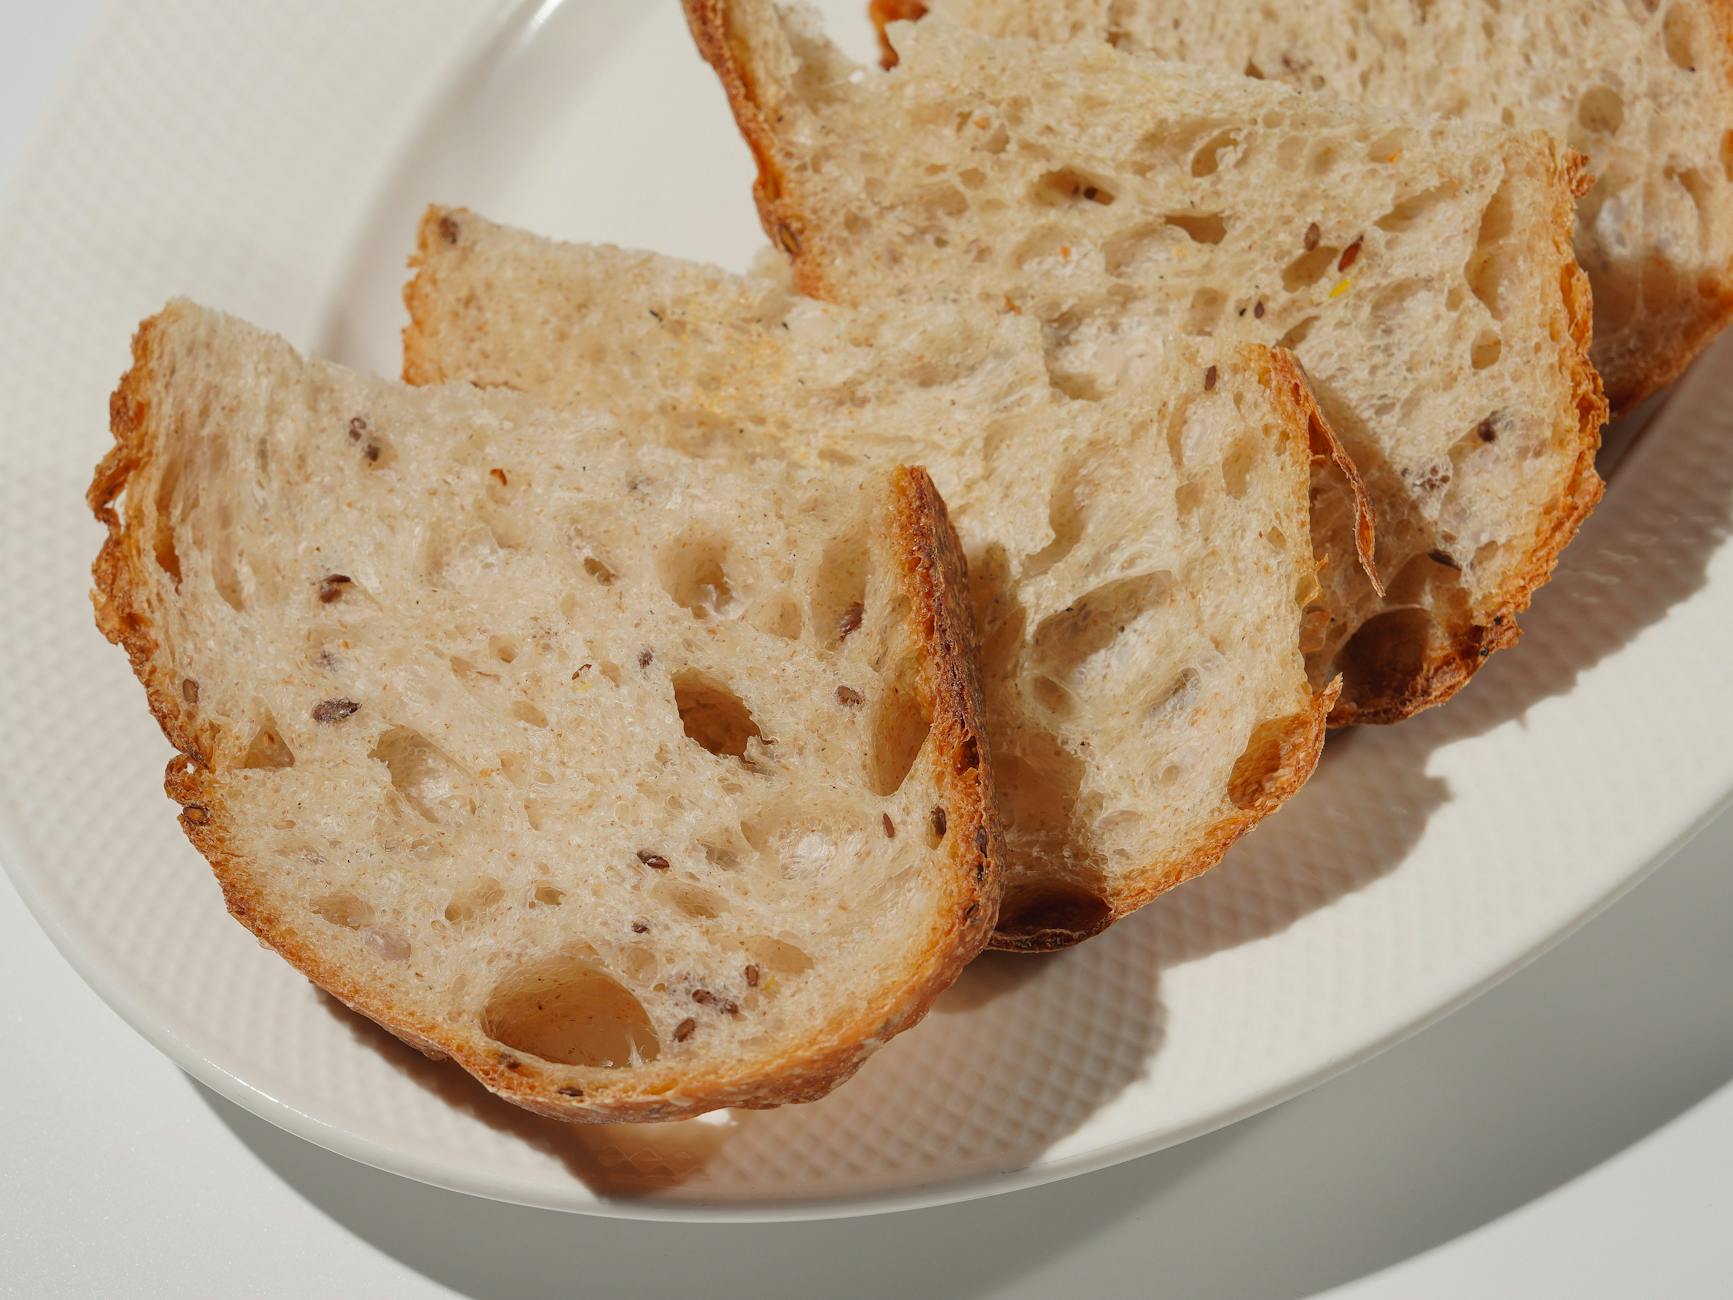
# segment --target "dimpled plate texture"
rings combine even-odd
[[[823,1103],[648,1129],[564,1128],[497,1103],[452,1066],[428,1062],[332,1003],[227,918],[211,874],[181,836],[159,784],[168,752],[120,655],[95,633],[85,592],[99,536],[79,497],[106,443],[106,397],[125,365],[131,327],[173,294],[186,294],[280,330],[302,346],[389,373],[396,369],[403,259],[422,203],[457,202],[560,237],[612,240],[743,266],[760,241],[747,192],[751,173],[712,78],[690,49],[675,5],[586,0],[499,9],[455,0],[154,1],[117,7],[41,147],[0,236],[0,520],[0,857],[64,954],[123,1016],[196,1077],[251,1110],[336,1151],[425,1180],[503,1199],[596,1213],[695,1218],[801,1217],[903,1207],[987,1193],[1087,1170],[1182,1140],[1272,1104],[1375,1052],[1487,987],[1621,893],[1724,801],[1733,784],[1733,548],[1733,347],[1726,341],[1697,364],[1620,465],[1606,501],[1524,622],[1527,636],[1450,705],[1405,726],[1334,736],[1315,781],[1216,870],[1084,946],[1050,958],[985,957],[929,1017]],[[860,55],[871,49],[858,0],[837,0],[828,16]]]

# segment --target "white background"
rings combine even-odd
[[[1153,1295],[1246,1297],[1729,1296],[1733,1282],[1733,817],[1725,817],[1669,866],[1564,946],[1445,1023],[1317,1092],[1204,1140],[1086,1178],[969,1205],[855,1221],[769,1227],[653,1225],[590,1220],[485,1203],[374,1172],[289,1137],[201,1089],[132,1033],[79,982],[0,882],[0,1193],[0,1293],[23,1295],[556,1295]],[[44,5],[8,0],[0,49],[0,197],[7,193],[100,6],[90,0]],[[6,304],[10,310],[53,311],[53,304]]]

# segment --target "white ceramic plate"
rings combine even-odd
[[[1699,364],[1621,466],[1605,503],[1524,622],[1528,636],[1450,706],[1402,727],[1336,736],[1311,787],[1215,872],[1088,944],[1050,959],[984,958],[928,1019],[824,1103],[654,1129],[568,1129],[496,1103],[453,1067],[430,1064],[330,1002],[225,917],[212,876],[182,838],[159,786],[166,750],[119,655],[96,635],[84,592],[99,533],[78,500],[107,438],[105,405],[135,322],[177,292],[232,310],[337,358],[394,373],[402,264],[422,204],[451,200],[557,236],[615,240],[742,266],[759,241],[747,189],[751,170],[710,76],[689,48],[675,4],[588,0],[497,8],[456,0],[186,1],[117,6],[38,155],[0,242],[0,857],[61,951],[126,1019],[200,1080],[249,1109],[328,1148],[427,1181],[498,1198],[596,1213],[680,1217],[800,1217],[912,1206],[1013,1188],[1098,1167],[1180,1141],[1283,1099],[1387,1046],[1504,977],[1638,880],[1733,791],[1733,547],[1733,348],[1725,343]],[[837,0],[832,25],[863,56],[871,47],[858,0]]]

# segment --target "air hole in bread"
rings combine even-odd
[[[372,921],[374,914],[372,906],[353,892],[345,891],[335,891],[313,900],[312,906],[315,913],[328,922],[347,929],[361,929]]]
[[[295,762],[294,754],[282,737],[274,717],[266,710],[242,757],[241,766],[247,769],[281,769],[293,767]]]
[[[236,612],[245,612],[247,605],[245,589],[238,571],[234,553],[230,546],[231,530],[226,525],[219,528],[220,535],[210,549],[212,582],[221,598]]]
[[[174,533],[175,503],[181,471],[180,461],[171,458],[164,463],[157,483],[153,537],[153,554],[158,567],[164,571],[178,588],[182,580],[182,569]]]
[[[616,572],[606,564],[594,556],[586,556],[583,562],[584,571],[600,585],[605,586],[611,585],[616,579]],[[568,611],[568,617],[572,617],[572,612]]]
[[[1339,652],[1334,670],[1344,673],[1346,681],[1343,697],[1350,705],[1403,700],[1422,686],[1436,626],[1429,613],[1416,607],[1385,610],[1360,626]]]
[[[1191,174],[1195,177],[1203,177],[1215,174],[1220,169],[1222,153],[1238,147],[1240,138],[1238,130],[1229,128],[1218,131],[1207,139],[1194,153],[1190,165]]]
[[[1065,466],[1057,477],[1049,493],[1048,504],[1048,520],[1053,539],[1038,552],[1028,557],[1024,564],[1023,579],[1027,581],[1046,572],[1069,555],[1081,539],[1084,527],[1084,513],[1080,504],[1078,490],[1079,468],[1074,462]]]
[[[1412,133],[1408,129],[1396,128],[1381,134],[1370,143],[1367,150],[1367,157],[1373,162],[1392,163],[1398,160],[1409,145]]]
[[[547,959],[520,967],[493,988],[482,1015],[482,1031],[505,1047],[554,1063],[595,1068],[629,1068],[655,1060],[660,1052],[659,1038],[641,1003],[627,988],[595,962],[568,956]]]
[[[694,919],[705,920],[717,918],[728,909],[728,904],[722,896],[713,891],[691,882],[676,880],[659,881],[654,892],[681,913]]]
[[[1145,705],[1144,717],[1152,723],[1164,726],[1169,725],[1173,719],[1189,713],[1197,703],[1201,686],[1201,675],[1195,668],[1187,667],[1181,671],[1165,686],[1151,696]]]
[[[1669,8],[1663,20],[1663,41],[1668,58],[1679,68],[1689,71],[1696,71],[1696,24],[1694,16],[1686,4],[1676,3]]]
[[[1341,155],[1335,144],[1325,143],[1313,151],[1308,162],[1308,169],[1313,176],[1320,177],[1328,175],[1336,166]]]
[[[1179,235],[1164,221],[1142,223],[1111,237],[1102,244],[1103,263],[1106,274],[1119,278],[1137,278],[1145,268],[1172,255],[1168,250],[1179,242]]]
[[[1263,448],[1254,435],[1244,434],[1236,439],[1223,458],[1221,468],[1224,489],[1230,497],[1236,500],[1244,497],[1250,484],[1252,474]]]
[[[1292,293],[1315,284],[1332,269],[1342,251],[1339,247],[1322,244],[1292,259],[1282,270],[1282,281],[1285,289]]]
[[[659,555],[657,562],[658,576],[665,591],[679,605],[701,620],[726,612],[733,605],[734,596],[725,570],[726,546],[720,539],[701,535],[688,535]]]
[[[772,973],[786,977],[796,976],[810,969],[813,964],[811,957],[803,950],[794,944],[773,936],[762,935],[746,938],[743,946],[755,964]]]
[[[511,704],[510,712],[514,718],[529,725],[544,729],[550,724],[544,711],[526,699],[518,699]]]
[[[365,930],[364,939],[370,949],[378,956],[386,960],[397,962],[407,961],[412,951],[408,940],[395,928],[374,926]]]
[[[1226,295],[1214,287],[1204,287],[1195,291],[1188,306],[1185,327],[1189,333],[1204,335],[1212,332],[1221,317],[1226,304]]]
[[[822,645],[833,647],[842,643],[860,627],[869,567],[869,549],[865,537],[845,535],[833,539],[825,546],[813,584],[810,599],[812,625]]]
[[[1477,335],[1471,350],[1471,363],[1474,370],[1485,370],[1498,362],[1502,352],[1502,338],[1496,331],[1484,330]]]
[[[1018,730],[1016,751],[994,752],[994,775],[1000,807],[1007,826],[1014,827],[1020,856],[1035,862],[1048,857],[1060,860],[1083,845],[1073,823],[1077,798],[1081,787],[1083,764],[1055,736],[1040,727],[1025,725]]]
[[[531,829],[537,832],[543,832],[555,825],[557,818],[557,806],[548,800],[532,798],[524,801],[523,806],[526,820]]]
[[[552,883],[543,881],[536,884],[532,891],[530,901],[531,906],[558,907],[564,902],[565,891]]]
[[[597,669],[613,686],[618,687],[622,685],[622,674],[618,665],[610,661],[602,661],[597,665]]]
[[[754,627],[771,635],[790,640],[798,639],[803,629],[803,620],[799,604],[792,596],[783,594],[766,601],[755,610],[750,620]]]
[[[502,550],[522,549],[530,543],[530,535],[527,519],[509,512],[494,509],[485,516],[485,525],[496,547]]]
[[[1171,213],[1164,216],[1164,223],[1185,233],[1193,242],[1208,245],[1220,244],[1225,236],[1225,222],[1222,216],[1216,213]]]
[[[412,728],[399,726],[385,731],[368,756],[386,765],[392,786],[412,809],[429,822],[453,824],[473,815],[475,806],[467,791],[467,782],[460,768],[433,743]]]
[[[1037,675],[1030,680],[1031,690],[1037,701],[1052,714],[1062,718],[1072,712],[1074,705],[1074,700],[1062,685],[1049,676]]]
[[[1109,652],[1125,631],[1143,615],[1168,601],[1175,584],[1172,573],[1161,571],[1120,579],[1092,590],[1061,611],[1045,618],[1037,627],[1031,645],[1034,665],[1075,693],[1075,681],[1097,657]]]
[[[1294,774],[1289,771],[1290,750],[1297,738],[1311,735],[1309,715],[1298,713],[1263,721],[1255,729],[1230,773],[1228,787],[1229,800],[1240,808],[1251,808],[1278,794],[1280,785]]]
[[[1175,490],[1176,507],[1182,516],[1190,514],[1201,505],[1204,495],[1204,491],[1201,485],[1193,481],[1187,480],[1179,484]]]
[[[1506,269],[1510,256],[1506,246],[1514,224],[1514,210],[1511,180],[1507,179],[1495,193],[1482,214],[1475,246],[1465,269],[1469,287],[1496,320],[1502,320],[1504,312],[1502,299]]]
[[[514,662],[518,656],[519,649],[515,641],[510,638],[499,636],[493,636],[489,638],[488,645],[491,652],[501,663],[510,664]]]
[[[1087,202],[1105,206],[1113,204],[1117,196],[1105,182],[1070,168],[1064,168],[1044,174],[1036,181],[1033,195],[1039,201],[1050,203]]]
[[[1391,580],[1384,597],[1394,605],[1423,605],[1433,608],[1457,602],[1463,583],[1463,568],[1457,558],[1447,551],[1426,551],[1408,559]]]
[[[490,876],[480,876],[467,881],[455,890],[444,908],[444,916],[447,921],[456,924],[473,920],[494,908],[504,897],[504,889],[499,880]]]
[[[903,659],[886,680],[872,708],[868,777],[870,788],[882,797],[892,795],[901,788],[931,730],[932,717],[918,687],[918,667],[912,662]]]
[[[1406,196],[1396,202],[1390,210],[1375,222],[1378,228],[1388,233],[1400,233],[1411,229],[1455,197],[1460,187],[1454,182],[1446,182]]]
[[[748,742],[763,735],[744,702],[724,684],[696,670],[684,670],[673,678],[676,706],[685,734],[702,748],[715,755],[740,758],[746,754]]]
[[[1612,135],[1617,132],[1622,125],[1624,113],[1624,101],[1618,91],[1607,85],[1597,85],[1587,90],[1579,102],[1577,116],[1582,127],[1591,133]]]
[[[631,945],[620,950],[617,961],[621,975],[628,981],[639,987],[654,985],[660,973],[660,959],[654,950],[642,945]]]
[[[1304,342],[1319,319],[1318,315],[1309,315],[1297,322],[1284,333],[1275,346],[1289,351],[1298,349]]]

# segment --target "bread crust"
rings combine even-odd
[[[1429,646],[1418,672],[1402,674],[1385,693],[1366,699],[1340,700],[1330,719],[1333,726],[1396,723],[1443,702],[1460,690],[1494,652],[1516,644],[1521,634],[1515,617],[1529,606],[1535,591],[1549,579],[1561,553],[1600,499],[1605,487],[1594,466],[1608,409],[1600,376],[1589,359],[1593,309],[1589,282],[1574,253],[1575,202],[1591,185],[1584,156],[1561,146],[1547,144],[1555,205],[1549,222],[1553,257],[1562,291],[1555,337],[1559,339],[1559,365],[1569,384],[1572,399],[1560,409],[1555,430],[1558,441],[1575,452],[1563,486],[1536,524],[1524,558],[1485,603],[1480,620],[1466,618],[1459,626],[1445,629],[1442,644]],[[1534,146],[1526,136],[1506,146],[1509,153]]]
[[[569,1068],[512,1053],[480,1032],[428,1019],[358,980],[326,956],[270,904],[258,870],[236,843],[218,772],[213,768],[216,734],[193,716],[167,663],[148,602],[152,502],[135,500],[127,488],[146,479],[165,437],[152,409],[151,390],[162,353],[163,320],[173,307],[141,324],[132,344],[133,363],[109,402],[113,446],[96,469],[86,500],[107,533],[93,568],[95,620],[105,636],[125,650],[163,733],[178,751],[165,772],[165,793],[179,805],[182,830],[213,868],[231,915],[319,987],[427,1055],[450,1057],[497,1095],[527,1109],[556,1119],[594,1122],[675,1120],[730,1106],[760,1108],[817,1099],[851,1076],[878,1045],[919,1021],[991,934],[1002,886],[1004,851],[993,795],[961,549],[936,490],[923,470],[901,467],[890,477],[890,528],[924,666],[921,687],[933,719],[930,759],[948,818],[948,891],[921,952],[900,978],[818,1028],[799,1047],[745,1067],[694,1075],[674,1068],[634,1070],[631,1082],[609,1080],[572,1090]]]
[[[1021,952],[1048,952],[1084,941],[1173,888],[1195,878],[1219,863],[1235,842],[1299,790],[1311,776],[1321,755],[1330,716],[1342,688],[1338,677],[1316,693],[1305,708],[1284,718],[1268,720],[1257,730],[1230,779],[1229,791],[1236,810],[1211,825],[1184,851],[1156,859],[1122,876],[1114,888],[1099,896],[1063,886],[1039,895],[1030,903],[1007,908],[990,945],[997,949]],[[1328,432],[1300,366],[1291,353],[1248,344],[1239,350],[1254,366],[1283,419],[1285,454],[1294,461],[1297,476],[1316,454],[1329,455],[1334,436]],[[1357,474],[1344,452],[1345,472],[1357,483]]]
[[[1538,522],[1526,553],[1498,590],[1483,601],[1479,616],[1439,630],[1416,664],[1405,662],[1384,681],[1357,681],[1352,695],[1344,692],[1331,713],[1331,726],[1398,722],[1441,703],[1459,691],[1493,652],[1515,644],[1520,635],[1515,619],[1549,577],[1563,549],[1600,498],[1603,486],[1593,466],[1608,408],[1600,377],[1589,359],[1592,312],[1590,287],[1574,253],[1575,203],[1591,184],[1582,154],[1524,135],[1507,144],[1507,166],[1523,160],[1527,150],[1546,148],[1555,204],[1548,220],[1561,294],[1560,315],[1552,334],[1559,340],[1559,365],[1572,397],[1560,410],[1554,434],[1560,444],[1574,449],[1571,468],[1557,497]],[[740,34],[729,29],[730,0],[685,0],[699,47],[717,70],[761,169],[755,190],[761,213],[798,231],[802,224],[784,187],[768,117],[756,98]],[[1372,510],[1351,460],[1337,446],[1313,403],[1315,446],[1330,453],[1357,497],[1356,547],[1373,589],[1384,592],[1371,558]],[[798,284],[810,295],[842,300],[824,281],[805,245],[791,250]],[[921,16],[922,5],[878,0],[870,10],[883,40],[887,22]],[[1733,43],[1733,0],[1716,0],[1716,15]],[[1683,367],[1693,354],[1688,351],[1666,357],[1669,377]],[[1705,331],[1720,329],[1720,316]]]
[[[889,39],[887,29],[890,23],[898,21],[916,21],[928,14],[927,6],[920,0],[869,0],[868,15],[875,29],[881,52],[881,66],[888,70],[896,66],[899,58]]]

